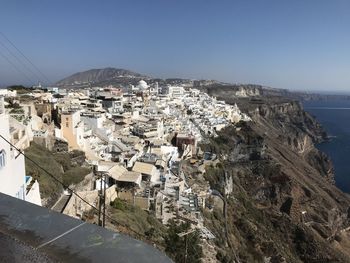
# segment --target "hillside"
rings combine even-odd
[[[61,80],[56,83],[57,86],[67,88],[84,88],[94,86],[100,86],[102,87],[111,85],[115,85],[119,86],[124,87],[130,84],[136,85],[141,79],[146,80],[148,84],[156,83],[156,82],[160,85],[181,85],[187,87],[194,87],[201,86],[206,87],[210,85],[224,85],[225,83],[212,80],[196,80],[180,78],[170,78],[164,79],[155,77],[155,78],[142,74],[131,71],[130,70],[107,67],[102,69],[92,69],[85,71],[76,73]]]
[[[210,229],[216,236],[215,245],[217,252],[216,258],[222,262],[350,262],[349,246],[350,234],[348,230],[350,219],[350,198],[334,186],[334,177],[332,164],[326,156],[315,148],[314,144],[323,140],[325,135],[320,126],[308,113],[304,112],[299,103],[285,98],[264,98],[260,100],[231,99],[235,96],[226,91],[226,100],[243,105],[253,121],[247,124],[241,123],[220,132],[218,138],[212,139],[210,143],[202,146],[205,151],[211,151],[219,156],[220,163],[208,168],[204,178],[216,190],[226,197],[226,205],[223,212],[219,206],[212,211],[208,210],[204,211],[206,221]],[[194,184],[200,184],[198,177]],[[215,94],[220,96],[221,91]]]
[[[77,87],[93,85],[106,85],[123,83],[128,82],[135,82],[135,83],[141,79],[149,79],[149,77],[129,70],[112,68],[108,68],[98,69],[92,69],[85,71],[76,73],[72,75],[57,82],[56,84],[61,87]]]
[[[26,149],[26,155],[32,160],[41,165],[44,169],[68,186],[72,186],[83,180],[86,175],[90,172],[89,168],[82,166],[82,163],[73,162],[77,157],[82,155],[81,159],[85,160],[85,156],[83,152],[75,151],[68,153],[54,153],[39,145],[34,143],[32,143],[30,147]],[[42,200],[44,206],[51,207],[57,200],[63,192],[63,186],[60,184],[27,158],[25,163],[26,167],[26,173],[39,181]]]

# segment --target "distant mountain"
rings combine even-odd
[[[179,85],[187,87],[196,87],[200,86],[204,87],[210,85],[219,84],[224,85],[228,83],[225,83],[213,80],[197,80],[178,78],[169,78],[167,79],[155,78],[128,70],[124,69],[119,69],[108,67],[109,68],[97,69],[93,69],[81,72],[76,73],[57,82],[56,85],[63,88],[81,88],[95,86],[99,86],[104,87],[110,85],[125,87],[130,84],[136,85],[141,79],[146,81],[149,85],[157,82],[160,86],[165,85]]]
[[[98,86],[123,84],[130,83],[135,83],[142,79],[150,79],[150,77],[145,75],[140,74],[129,70],[124,69],[108,68],[101,69],[93,69],[82,72],[79,72],[72,75],[57,82],[56,85],[62,87],[82,87],[92,85]]]
[[[350,95],[330,95],[306,92],[290,91],[286,89],[273,88],[260,85],[250,84],[234,84],[226,83],[214,80],[196,80],[177,78],[166,78],[168,79],[155,78],[128,70],[108,67],[101,69],[92,69],[74,74],[57,82],[56,85],[60,87],[69,88],[81,88],[95,86],[105,87],[111,85],[123,87],[126,87],[130,84],[137,85],[140,80],[145,80],[149,85],[157,82],[159,86],[168,85],[178,85],[186,87],[193,87],[201,89],[211,95],[224,99],[228,96],[235,97],[245,97],[249,98],[256,97],[283,97],[295,100],[303,101],[314,100],[330,100],[345,99],[350,100]]]

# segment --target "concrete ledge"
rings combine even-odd
[[[151,246],[122,234],[110,231],[98,226],[81,221],[56,212],[0,193],[0,238],[11,247],[15,246],[19,249],[6,249],[5,245],[0,247],[0,258],[18,258],[18,251],[21,250],[28,259],[32,253],[38,256],[47,257],[47,262],[131,262],[172,262],[165,254]],[[22,246],[27,247],[24,250]]]

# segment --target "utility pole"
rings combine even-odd
[[[187,235],[188,235],[194,232],[195,230],[196,229],[192,229],[187,232],[179,233],[178,236],[181,237],[185,237],[185,256],[184,263],[187,263],[188,253],[188,246]]]
[[[106,209],[105,205],[106,187],[106,174],[103,172],[101,172],[97,171],[97,165],[95,165],[93,171],[96,178],[100,180],[100,189],[98,192],[99,201],[98,206],[98,225],[104,227],[105,227],[105,217]],[[101,217],[102,215],[102,219]]]
[[[102,179],[99,173],[98,175],[99,180],[100,178],[100,190],[98,192],[99,199],[98,214],[98,225],[100,226],[102,225],[101,221],[101,217],[102,203]]]
[[[103,201],[102,199],[103,203],[103,217],[102,226],[105,227],[105,223],[106,207],[106,181],[106,173],[103,173],[103,179],[104,177],[103,182],[104,183],[103,190]]]
[[[188,251],[187,246],[187,235],[185,235],[185,263],[187,263],[187,255],[188,257],[187,253],[187,249]]]
[[[105,204],[106,190],[106,174],[102,172],[100,173],[99,174],[100,183],[99,198],[99,210],[98,225],[100,226],[105,227],[105,216],[106,208]],[[102,215],[102,220],[101,217],[101,213]]]

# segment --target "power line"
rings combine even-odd
[[[1,138],[12,147],[15,149],[22,155],[47,174],[53,179],[67,189],[73,194],[80,199],[94,210],[98,212],[99,212],[99,209],[87,201],[72,189],[68,186],[67,186],[60,180],[51,173],[44,168],[42,167],[36,162],[32,159],[26,155],[19,149],[9,141],[3,136],[0,133],[0,138]],[[112,224],[115,223],[127,229],[131,232],[135,234],[141,239],[142,239],[143,235],[140,233],[134,230],[125,224],[121,223],[107,215],[105,211],[105,207],[104,206],[103,213],[103,218],[108,218],[111,222]],[[0,34],[19,52],[37,71],[50,83],[50,80],[22,53],[4,34],[0,30]],[[29,80],[32,81],[26,74],[22,71],[0,51],[0,55],[4,57],[14,68],[22,74]]]
[[[0,34],[15,48],[29,64],[33,66],[32,67],[36,69],[37,72],[41,74],[48,83],[52,83],[46,75],[36,66],[35,65],[27,56],[25,56],[23,52],[18,48],[17,47],[4,33],[0,31]]]
[[[21,74],[28,80],[29,80],[30,83],[34,83],[36,82],[32,82],[34,81],[30,78],[19,68],[4,54],[0,51],[0,55],[9,63]]]
[[[18,56],[11,51],[11,49],[9,49],[0,39],[0,45],[4,47],[7,50],[9,54],[13,56],[17,61],[19,63],[25,68],[38,79],[39,82],[41,78],[40,76],[39,76],[33,71],[24,63],[23,62]]]
[[[35,161],[26,155],[19,149],[9,141],[3,136],[0,133],[0,138],[1,138],[12,147],[16,150],[27,159],[47,174],[53,179],[67,189],[73,194],[76,196],[93,209],[98,212],[99,210],[98,208],[91,204],[69,187],[67,186],[60,180],[51,173],[44,168],[42,167]],[[121,226],[126,228],[130,231],[135,234],[139,237],[143,237],[143,235],[132,229],[128,226],[117,221],[109,216],[104,212],[103,211],[103,216],[107,218],[112,222],[110,223],[115,223]]]

